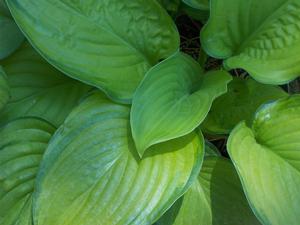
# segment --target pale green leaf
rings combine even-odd
[[[208,112],[214,99],[227,91],[227,83],[231,80],[231,76],[225,71],[213,71],[205,74],[198,63],[189,56],[182,53],[176,53],[176,54],[157,65],[150,70],[138,88],[134,96],[131,114],[131,122],[133,137],[140,156],[144,153],[147,148],[155,144],[176,138],[187,134],[194,130],[204,119]]]
[[[264,105],[255,116],[251,128],[247,126],[244,122],[240,123],[232,132],[228,141],[229,154],[233,161],[238,172],[248,199],[255,213],[263,224],[278,225],[286,224],[291,225],[298,225],[300,220],[300,196],[299,192],[300,182],[300,141],[299,137],[300,131],[300,94],[295,96],[284,98],[269,104]]]
[[[60,125],[79,100],[90,88],[90,87],[69,78],[50,65],[38,55],[28,43],[25,43],[15,54],[0,62],[3,66],[7,75],[9,85],[11,89],[11,99],[0,114],[0,124],[2,124],[19,117],[28,116],[33,116],[42,118],[50,122],[56,126]]]
[[[0,112],[4,106],[5,106],[8,101],[10,97],[10,89],[7,81],[7,77],[5,72],[1,66],[0,67]]]
[[[249,72],[255,79],[261,82],[271,84],[281,84],[289,82],[298,76],[300,72],[300,60],[299,56],[300,46],[300,0],[215,0],[211,0],[211,11],[210,18],[206,26],[202,31],[201,36],[202,45],[209,55],[218,58],[225,59],[224,66],[230,69],[235,68],[242,68]]]
[[[99,88],[114,99],[123,102],[130,102],[134,92],[147,71],[161,59],[165,58],[177,51],[179,47],[179,34],[171,18],[156,0],[94,0],[39,0],[37,4],[36,0],[8,0],[8,5],[15,19],[27,37],[46,59],[64,72],[72,77]]]
[[[211,134],[229,134],[232,129],[241,121],[244,120],[248,123],[251,123],[254,114],[260,105],[269,101],[276,100],[282,97],[286,97],[288,94],[279,87],[275,86],[261,84],[251,79],[244,79],[235,77],[232,82],[228,86],[228,92],[216,100],[213,104],[209,113],[205,120],[201,125],[202,130]]]
[[[210,156],[205,158],[198,180],[194,183],[185,195],[173,205],[171,209],[158,221],[157,225],[222,225],[226,224],[235,225],[256,225],[260,224],[252,212],[248,204],[244,194],[238,177],[233,166],[230,161],[219,156]]]
[[[196,178],[199,172],[204,153],[204,140],[195,133],[155,146],[140,160],[131,137],[129,120],[130,108],[124,105],[114,103],[99,93],[93,93],[82,102],[70,115],[52,138],[44,158],[37,180],[37,189],[34,200],[34,224],[39,225],[90,225],[94,224],[121,225],[125,224],[136,225],[146,225],[151,224],[161,216],[187,189]]]
[[[46,121],[34,118],[25,118],[15,120],[0,128],[0,225],[32,225],[32,193],[34,189],[35,178],[44,152],[51,137],[55,130],[53,126],[46,122]]]
[[[20,46],[24,39],[24,37],[22,33],[17,26],[14,21],[10,16],[9,12],[4,1],[5,0],[0,0],[0,59],[2,59],[6,57],[12,53]]]

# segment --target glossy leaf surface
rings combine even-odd
[[[20,46],[24,39],[24,37],[22,33],[11,17],[9,12],[4,1],[5,0],[0,0],[0,59],[2,59],[6,57],[12,53]]]
[[[225,71],[215,71],[205,74],[197,62],[187,55],[183,53],[178,53],[152,68],[147,74],[145,78],[137,90],[134,97],[131,114],[131,122],[133,137],[139,153],[142,156],[146,149],[152,145],[182,136],[191,132],[203,121],[209,110],[214,99],[227,91],[227,83],[231,80],[231,76]]]
[[[300,196],[299,192],[300,180],[300,141],[299,137],[300,129],[300,95],[295,95],[266,105],[261,108],[256,115],[250,128],[243,122],[236,127],[231,134],[228,143],[229,153],[233,161],[238,172],[248,199],[255,213],[263,224],[279,225],[284,224],[294,225],[299,224],[300,218],[299,212],[300,208]]]
[[[0,114],[0,124],[2,124],[19,117],[28,116],[33,116],[42,118],[57,126],[61,124],[72,109],[77,104],[79,100],[90,88],[90,87],[69,78],[50,65],[38,55],[28,43],[25,43],[18,51],[8,58],[0,62],[3,66],[7,75],[9,85],[11,89],[11,99]]]
[[[32,43],[42,54],[50,62],[70,76],[101,89],[113,99],[124,102],[130,102],[136,88],[149,68],[154,65],[161,59],[165,58],[177,51],[179,47],[179,36],[175,25],[163,7],[155,0],[90,0],[86,1],[74,0],[40,0],[37,5],[36,0],[8,0],[8,5],[18,24]]]
[[[9,86],[7,81],[7,77],[5,72],[1,66],[0,67],[0,112],[4,106],[5,106],[9,99],[10,95],[10,91]]]
[[[233,81],[230,82],[228,86],[228,92],[214,101],[210,111],[201,126],[202,130],[211,134],[229,134],[230,132],[240,121],[245,120],[248,124],[252,122],[253,116],[255,112],[259,107],[261,105],[269,101],[276,100],[282,97],[286,97],[288,94],[279,87],[275,86],[261,84],[251,79],[245,79],[234,77]]]
[[[239,179],[232,164],[226,159],[219,156],[208,156],[205,159],[198,179],[191,187],[185,195],[173,205],[171,209],[158,221],[157,225],[222,225],[226,224],[243,225],[254,225],[259,223],[249,207],[241,186]]]
[[[194,133],[153,147],[153,149],[140,160],[131,137],[129,119],[130,107],[114,103],[99,93],[94,93],[85,99],[70,115],[51,140],[37,179],[37,191],[35,196],[34,213],[34,221],[36,225],[63,225],[67,224],[78,225],[105,224],[112,225],[116,224],[120,225],[125,224],[137,225],[150,224],[159,218],[187,189],[196,178],[201,166],[204,153],[204,140]]]
[[[55,130],[53,126],[46,122],[35,118],[22,118],[14,121],[0,128],[0,225],[32,225],[32,193],[34,189],[34,185],[37,172],[44,152],[51,137]]]
[[[246,1],[242,0],[211,0],[211,14],[207,26],[202,30],[201,37],[202,45],[209,55],[217,58],[226,59],[224,63],[227,68],[242,68],[249,72],[255,79],[261,82],[271,84],[281,84],[286,83],[297,77],[300,72],[300,60],[298,56],[300,49],[300,2],[297,0],[250,0]]]

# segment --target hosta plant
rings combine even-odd
[[[0,0],[0,225],[260,225],[299,225],[300,213],[300,86],[297,78],[300,73],[300,2],[295,0],[87,0]]]

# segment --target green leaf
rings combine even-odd
[[[9,123],[0,129],[0,225],[32,225],[32,193],[34,189],[35,178],[44,152],[51,137],[55,130],[54,127],[45,121],[35,118],[22,118]]]
[[[251,79],[244,79],[235,77],[232,82],[228,86],[228,92],[219,98],[214,102],[208,115],[203,123],[202,122],[201,129],[204,131],[211,134],[229,134],[232,129],[242,120],[246,120],[247,123],[251,123],[254,114],[260,105],[269,101],[276,100],[282,97],[286,97],[287,93],[283,91],[280,87],[268,85],[261,84]]]
[[[185,135],[192,131],[203,121],[209,110],[214,99],[227,91],[227,83],[231,80],[231,76],[224,71],[214,71],[205,75],[199,64],[189,56],[182,53],[176,53],[176,54],[157,65],[150,70],[136,92],[133,101],[131,116],[132,133],[138,151],[141,157],[146,149],[152,145]]]
[[[205,141],[205,155],[206,157],[211,156],[221,156],[221,154],[217,147],[210,142],[209,141]]]
[[[192,8],[202,10],[209,10],[209,1],[211,0],[182,0],[183,2]]]
[[[177,12],[178,9],[180,4],[181,0],[157,0],[165,9],[171,12]]]
[[[196,8],[198,7],[193,7],[187,4],[183,3],[180,6],[180,11],[184,12],[183,13],[183,14],[187,14],[190,17],[195,20],[198,20],[204,23],[205,22],[208,20],[209,16],[209,7],[200,7],[200,9]]]
[[[50,122],[56,126],[60,125],[79,100],[90,88],[90,87],[69,78],[44,61],[32,48],[28,43],[25,43],[17,52],[7,59],[0,62],[3,66],[8,76],[8,82],[11,89],[11,98],[9,102],[0,114],[0,124],[2,124],[19,117],[28,116],[33,116],[42,118]]]
[[[175,25],[167,13],[156,0],[103,0],[99,1],[93,0],[84,1],[78,0],[39,0],[38,4],[33,0],[8,0],[8,5],[15,19],[27,37],[47,60],[67,74],[81,81],[99,88],[112,98],[122,102],[130,102],[133,94],[148,69],[160,60],[169,56],[179,49],[179,35]]]
[[[7,77],[4,70],[3,69],[1,65],[0,68],[0,112],[4,106],[5,106],[8,101],[10,97],[10,89],[7,81]]]
[[[173,205],[171,209],[158,221],[156,225],[222,225],[226,224],[239,225],[251,225],[260,224],[251,211],[244,194],[238,177],[233,166],[230,161],[222,157],[214,156],[210,156],[205,158],[198,180],[194,183],[185,195]]]
[[[12,53],[20,46],[24,39],[24,37],[22,33],[17,26],[14,21],[10,16],[9,12],[4,1],[5,0],[0,0],[0,52],[0,59],[4,59]]]
[[[253,121],[251,128],[243,122],[236,127],[231,134],[228,142],[229,154],[233,161],[238,172],[248,199],[255,213],[263,224],[281,225],[283,224],[298,225],[300,220],[300,196],[299,192],[300,180],[300,141],[299,137],[300,131],[300,94],[295,96],[284,98],[272,103],[267,104],[260,108]]]
[[[82,102],[70,115],[52,138],[44,158],[37,180],[37,189],[34,204],[34,225],[63,225],[67,224],[78,225],[105,224],[126,224],[137,225],[150,224],[159,218],[187,189],[196,178],[201,166],[204,153],[204,143],[203,138],[194,133],[153,147],[141,160],[138,155],[131,137],[129,120],[130,108],[124,105],[114,103],[109,100],[99,93],[93,93]]]
[[[300,72],[300,62],[298,57],[300,49],[300,12],[300,4],[299,0],[254,0],[250,1],[240,0],[211,0],[211,11],[210,18],[206,26],[202,31],[201,36],[202,45],[208,54],[216,58],[225,59],[224,65],[229,69],[238,68],[242,68],[249,72],[255,79],[263,83],[272,84],[281,84],[289,82],[298,76]]]

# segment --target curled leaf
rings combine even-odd
[[[228,141],[229,153],[239,174],[246,194],[252,208],[256,215],[263,224],[282,224],[297,225],[300,220],[299,209],[300,211],[300,196],[299,192],[300,180],[300,143],[299,139],[300,127],[300,94],[295,96],[284,98],[268,104],[264,105],[256,114],[251,127],[249,127],[243,122],[238,125],[232,132]]]
[[[227,88],[227,83],[231,80],[231,76],[225,71],[213,71],[204,75],[204,73],[199,64],[190,57],[182,53],[178,53],[152,68],[148,73],[136,92],[133,101],[131,113],[131,124],[133,137],[138,151],[141,157],[146,149],[155,144],[159,143],[188,134],[196,128],[205,118],[215,98],[226,92]]]

